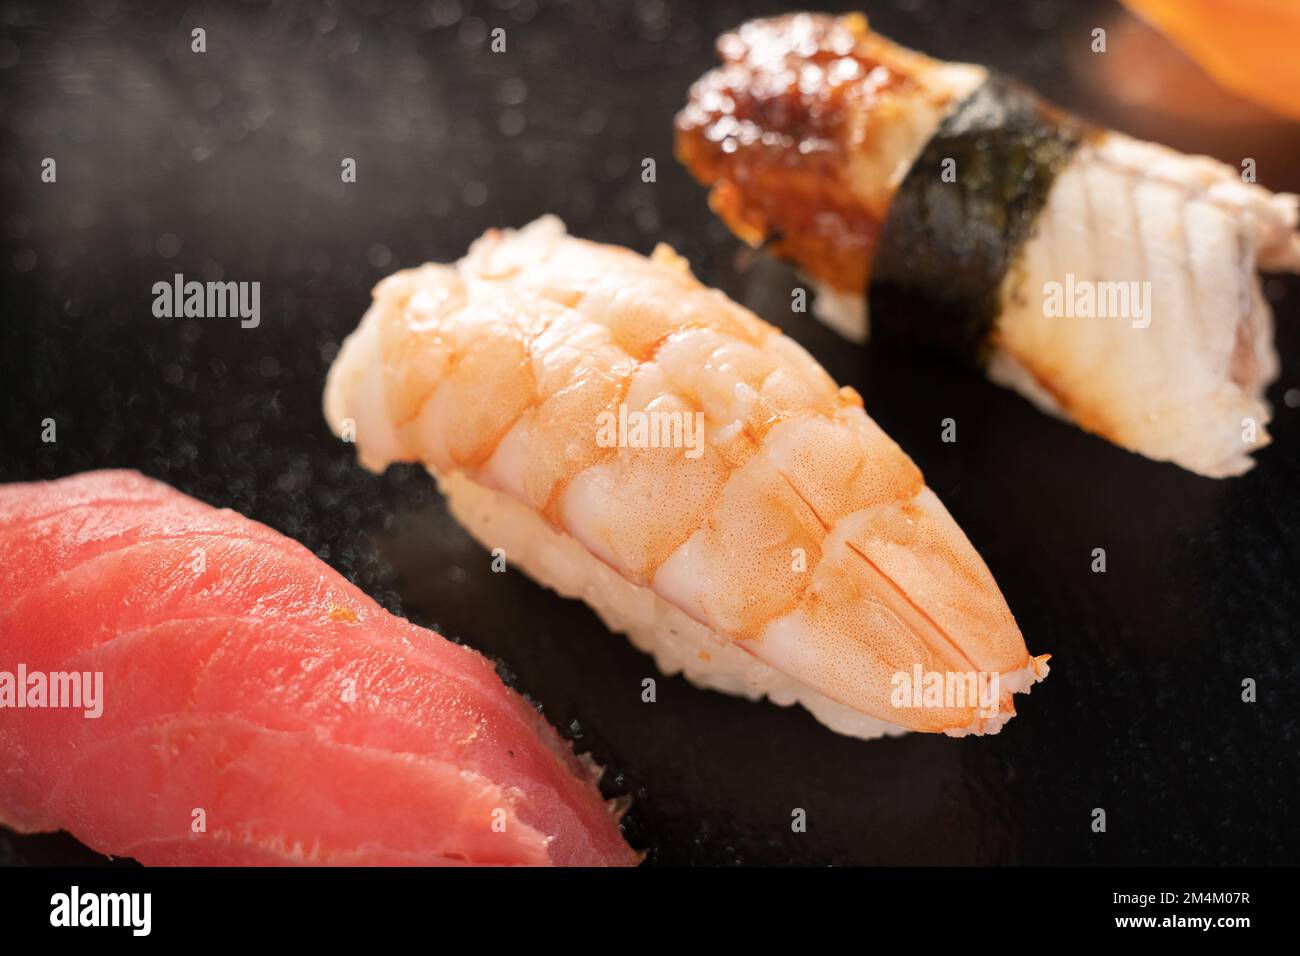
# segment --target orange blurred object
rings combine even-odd
[[[1225,87],[1246,98],[1295,119],[1300,119],[1300,0],[1122,0],[1130,9],[1159,29]]]

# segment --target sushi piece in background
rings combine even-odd
[[[0,823],[24,833],[65,829],[98,852],[151,864],[270,865],[631,865],[638,861],[594,783],[596,775],[521,696],[505,687],[485,657],[389,614],[304,547],[231,511],[214,509],[133,472],[106,471],[46,482],[0,486]]]
[[[800,346],[721,293],[699,284],[685,261],[663,245],[650,257],[569,237],[560,221],[547,216],[518,231],[489,231],[459,263],[404,270],[382,281],[358,329],[347,338],[329,374],[324,401],[327,420],[372,471],[396,462],[420,462],[435,475],[454,515],[479,541],[563,596],[580,597],[670,674],[682,672],[697,685],[783,704],[800,703],[833,730],[865,738],[910,729],[959,735],[997,732],[1014,713],[1013,697],[1047,675],[1046,657],[1032,657],[989,570],[907,456],[865,413],[857,392],[839,387]],[[922,697],[941,683],[955,692]]]
[[[1231,4],[1218,0],[1122,0],[1135,13],[1158,28],[1221,85],[1280,114],[1300,121],[1300,57],[1295,54],[1300,38],[1300,5],[1290,0],[1235,0]]]
[[[847,337],[860,342],[869,334],[942,349],[983,367],[990,378],[1052,412],[1122,447],[1214,478],[1239,474],[1252,467],[1251,453],[1268,443],[1265,388],[1278,372],[1270,309],[1262,294],[1256,270],[1300,270],[1297,199],[1244,181],[1239,169],[1096,128],[1050,106],[1016,83],[978,66],[938,62],[898,46],[870,30],[864,16],[797,15],[749,22],[717,41],[723,65],[698,80],[676,122],[676,155],[710,193],[710,205],[741,239],[793,262],[817,289],[816,315]]]

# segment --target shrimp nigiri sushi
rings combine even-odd
[[[855,391],[838,387],[803,348],[721,293],[700,285],[683,259],[662,245],[650,257],[569,237],[559,220],[547,216],[518,231],[489,231],[459,263],[404,270],[382,281],[358,329],[347,338],[329,374],[324,401],[327,420],[372,471],[396,462],[419,462],[435,475],[455,517],[482,543],[562,595],[580,597],[670,674],[682,672],[695,684],[785,705],[799,702],[832,729],[863,738],[909,730],[963,734],[997,732],[1014,713],[1013,697],[1046,675],[1046,657],[1031,657],[1007,605],[984,563],[911,461],[867,415]]]
[[[676,122],[677,158],[710,190],[710,206],[742,240],[792,261],[817,290],[816,315],[850,339],[865,340],[869,328],[884,338],[936,347],[983,367],[993,381],[1016,390],[1042,408],[1129,450],[1215,478],[1249,470],[1252,452],[1268,443],[1265,388],[1278,372],[1270,312],[1255,271],[1300,269],[1296,196],[1272,194],[1230,166],[1097,129],[1044,103],[1023,87],[979,66],[939,62],[896,45],[870,30],[864,16],[798,15],[749,22],[717,41],[723,65],[698,80]]]
[[[133,857],[144,864],[227,865],[632,865],[639,859],[622,838],[614,807],[601,799],[591,762],[582,762],[521,695],[507,689],[483,656],[391,615],[302,546],[234,512],[212,508],[135,473],[107,471],[47,482],[0,485],[0,823],[25,833],[64,829],[103,854]]]

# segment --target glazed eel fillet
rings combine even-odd
[[[1047,675],[1046,657],[1032,657],[990,571],[906,454],[867,416],[856,391],[838,387],[801,346],[692,275],[685,261],[663,245],[651,257],[570,237],[558,220],[548,216],[519,231],[489,231],[460,262],[401,271],[383,281],[358,329],[346,340],[328,376],[325,415],[337,434],[354,441],[361,464],[378,472],[394,462],[419,462],[435,475],[454,515],[484,545],[564,596],[580,597],[670,674],[682,672],[698,685],[787,705],[799,702],[834,730],[864,738],[909,730],[963,734],[997,732],[1014,713],[1013,697]]]
[[[1023,87],[980,66],[940,62],[900,47],[871,31],[864,16],[797,15],[748,22],[716,44],[723,64],[697,81],[676,123],[677,157],[710,192],[710,206],[742,240],[793,262],[817,291],[816,315],[853,341],[864,341],[871,325],[881,338],[947,349],[1048,411],[1125,448],[1214,478],[1240,474],[1252,467],[1251,453],[1268,443],[1265,388],[1278,372],[1270,312],[1256,270],[1300,271],[1297,199],[1245,182],[1236,168],[1094,127],[1043,102]]]

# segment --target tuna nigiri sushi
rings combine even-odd
[[[1243,170],[1095,128],[1042,102],[1028,90],[979,66],[939,62],[896,45],[870,30],[864,16],[800,15],[749,22],[717,41],[724,65],[699,79],[676,123],[678,157],[710,191],[710,205],[742,240],[793,261],[818,290],[815,314],[852,340],[865,340],[869,326],[882,337],[935,346],[984,367],[990,379],[1018,391],[1037,405],[1129,450],[1215,478],[1249,470],[1252,452],[1268,443],[1265,387],[1277,374],[1270,309],[1262,295],[1256,270],[1300,270],[1297,200],[1243,180]]]
[[[0,823],[25,833],[64,828],[97,851],[153,864],[244,865],[267,864],[631,864],[637,861],[595,784],[595,775],[522,697],[505,687],[484,657],[389,614],[303,547],[229,510],[217,510],[132,472],[95,472],[51,482],[0,486]]]
[[[559,220],[547,216],[518,231],[489,231],[460,262],[401,271],[378,284],[372,305],[330,369],[325,396],[326,418],[371,470],[401,461],[420,462],[436,476],[453,513],[478,540],[562,595],[579,596],[669,672],[729,693],[802,705],[837,732],[865,737],[910,730],[963,734],[997,732],[1014,713],[1013,697],[1047,674],[1046,659],[1032,657],[989,570],[911,461],[865,413],[857,392],[839,387],[800,346],[721,293],[701,286],[682,259],[663,245],[650,257],[569,237]],[[912,693],[922,684],[957,691],[921,698]]]

